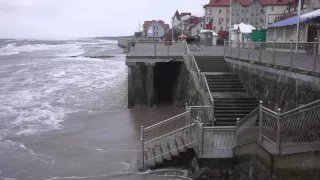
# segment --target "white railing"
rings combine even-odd
[[[281,114],[281,109],[278,109],[277,112],[271,110],[263,106],[261,101],[259,107],[240,121],[238,119],[237,128],[237,137],[238,145],[251,141],[257,141],[268,149],[275,149],[277,153],[281,154],[287,148],[289,148],[301,146],[301,151],[304,150],[302,146],[307,146],[316,143],[320,143],[320,100],[319,100]],[[255,125],[259,116],[259,126]]]
[[[214,100],[211,93],[208,83],[204,74],[200,72],[199,68],[193,55],[191,55],[189,48],[186,49],[189,54],[184,55],[184,59],[186,66],[187,70],[189,71],[192,77],[196,87],[198,91],[202,96],[204,101],[204,105],[206,106],[210,106],[212,107],[208,113],[209,113],[208,116],[214,121],[215,121],[214,110]],[[188,47],[187,44],[185,45]]]
[[[144,152],[149,148],[159,145],[163,145],[174,138],[183,136],[188,139],[189,144],[185,144],[185,146],[189,146],[194,145],[198,142],[200,136],[196,134],[198,133],[203,125],[200,120],[207,115],[206,109],[212,107],[198,106],[186,106],[186,111],[182,113],[150,126],[145,128],[141,125],[141,148],[142,168],[144,169],[147,162],[158,157],[154,157],[145,159]],[[182,147],[177,147],[176,149],[172,149],[169,151],[173,151],[177,150]],[[165,152],[162,152],[162,156],[163,155],[170,152]],[[198,146],[192,148],[198,149]]]
[[[238,60],[245,60],[254,61],[258,62],[272,65],[305,70],[317,72],[320,72],[320,54],[319,52],[320,44],[317,39],[313,42],[299,42],[297,45],[294,41],[286,42],[281,42],[277,41],[269,42],[234,42],[226,41],[224,47],[224,55],[226,58],[230,58]]]
[[[187,54],[188,48],[186,44],[187,43],[182,42],[162,41],[128,41],[128,46],[127,44],[128,50],[128,56],[146,56],[153,57],[151,56],[157,57],[162,56],[166,57],[177,56],[182,56],[186,54]]]

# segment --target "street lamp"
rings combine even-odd
[[[299,33],[300,29],[299,28],[300,24],[300,20],[301,8],[301,0],[299,0],[298,5],[298,10],[297,25],[297,31],[296,29],[297,34],[296,37],[297,35],[296,44],[296,53],[298,53],[298,47],[299,37]]]

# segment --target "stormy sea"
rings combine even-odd
[[[177,169],[168,169],[148,170],[144,172],[139,172],[140,134],[140,125],[148,126],[177,114],[181,109],[171,107],[127,109],[127,68],[125,64],[125,56],[122,49],[117,46],[117,42],[103,39],[92,38],[55,41],[43,40],[28,40],[0,39],[0,180],[56,180],[71,179],[100,180],[104,179],[117,180],[152,180],[187,179],[187,170]]]

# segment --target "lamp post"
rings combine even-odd
[[[232,0],[230,0],[229,15],[229,42],[231,42],[231,38],[232,26],[231,28],[232,24]]]
[[[298,49],[299,35],[300,18],[301,8],[301,0],[299,0],[298,3],[298,10],[297,25],[297,31],[296,29],[297,34],[296,37],[297,35],[296,44],[296,53],[298,53]]]

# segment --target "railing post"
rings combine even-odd
[[[226,42],[224,38],[224,57],[226,57]]]
[[[145,170],[145,166],[144,153],[144,128],[145,127],[141,126],[141,154],[142,166],[142,170]]]
[[[232,41],[230,39],[230,56],[233,60],[232,51]]]
[[[189,117],[189,113],[187,113],[185,117],[186,122],[186,126],[191,124]],[[188,112],[189,108],[188,109],[188,105],[189,104],[185,103],[185,112]]]
[[[290,47],[290,68],[292,68],[293,60],[293,41],[291,38]]]
[[[281,110],[279,107],[277,110],[277,143],[278,153],[281,154],[281,131],[280,116]]]
[[[250,46],[247,47],[248,51],[248,59],[246,60],[250,60]],[[250,42],[249,41],[249,43],[250,43]]]
[[[185,49],[184,50],[186,55],[187,53],[187,42],[185,42]]]
[[[157,56],[157,43],[155,41],[154,46],[154,56]]]
[[[313,60],[314,62],[313,67],[313,71],[316,71],[316,61],[317,47],[317,38],[315,38],[314,41],[313,56]]]
[[[237,118],[237,126],[236,131],[237,141],[237,145],[238,147],[240,143],[239,138],[239,126],[240,118]]]
[[[272,55],[273,61],[273,65],[275,65],[275,39],[273,39],[273,50]]]
[[[214,126],[215,120],[215,112],[214,99],[212,99],[212,112],[213,116],[212,119],[213,117],[212,122],[212,126]],[[211,93],[211,92],[210,91],[210,93]]]
[[[258,61],[261,62],[261,41],[259,39],[259,50],[258,57]]]
[[[204,144],[204,125],[205,124],[201,123],[201,157],[203,157],[204,150],[204,146],[203,148]]]
[[[241,44],[239,40],[238,45],[238,60],[240,60],[240,46]]]
[[[263,123],[262,118],[263,114],[262,109],[263,105],[263,101],[260,101],[259,108],[259,142],[261,146],[262,144],[262,131]]]

